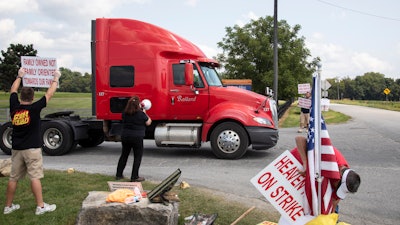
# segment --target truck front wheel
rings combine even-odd
[[[213,153],[219,158],[228,159],[238,159],[242,157],[246,153],[249,143],[248,137],[246,132],[244,128],[238,124],[233,122],[227,122],[220,124],[212,131],[210,139]]]
[[[11,122],[7,122],[0,127],[0,134],[1,138],[0,147],[5,154],[10,155],[11,155],[12,143],[12,139],[11,137],[13,128]]]
[[[45,153],[49,155],[54,156],[62,155],[70,151],[74,147],[74,143],[72,131],[70,127],[66,124],[62,122],[55,122],[51,121],[49,122],[42,123],[42,128],[41,126],[43,141],[43,148],[42,148]]]

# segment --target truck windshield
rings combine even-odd
[[[221,81],[214,67],[206,63],[200,63],[200,66],[202,71],[209,86],[223,86]]]

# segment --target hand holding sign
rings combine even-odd
[[[20,68],[18,72],[18,77],[19,77],[23,78],[25,74],[25,70],[22,68]]]
[[[56,70],[54,76],[55,78],[59,79],[61,76],[61,74],[59,70]]]

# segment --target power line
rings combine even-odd
[[[316,0],[318,1],[325,4],[338,8],[357,13],[365,15],[379,18],[389,20],[395,21],[399,21],[400,23],[400,19],[396,18],[387,17],[378,15],[365,12],[348,8],[346,7],[341,6],[328,2],[321,0]]]

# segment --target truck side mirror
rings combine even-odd
[[[185,63],[185,84],[189,86],[193,85],[194,83],[193,66],[193,64],[189,63]]]

